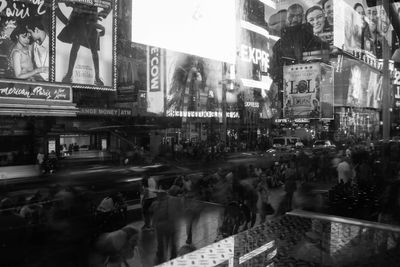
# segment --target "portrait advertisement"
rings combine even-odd
[[[268,30],[271,35],[281,37],[286,33],[286,29],[292,27],[297,27],[304,24],[309,24],[312,28],[313,34],[326,43],[333,44],[333,25],[334,21],[333,4],[333,0],[298,0],[294,1],[288,0],[284,0],[277,3],[276,10],[268,6],[265,7],[265,20],[268,25]]]
[[[24,80],[30,82],[49,82],[50,49],[49,47],[51,36],[51,31],[49,30],[51,26],[51,5],[50,1],[18,1],[4,0],[0,8],[0,78]],[[14,11],[19,9],[19,13]]]
[[[284,93],[283,97],[284,105],[283,112],[284,118],[304,118],[315,119],[321,117],[321,106],[320,102],[321,86],[321,67],[319,63],[314,63],[310,64],[299,64],[284,67]]]
[[[363,17],[351,6],[342,0],[338,0],[340,1],[335,2],[334,8],[336,16],[334,21],[335,25],[334,38],[334,45],[337,47],[349,52],[358,51],[362,50],[363,36],[363,28],[365,27]]]
[[[68,84],[73,84],[85,86],[102,87],[114,87],[114,33],[114,0],[87,1],[60,0],[56,2],[55,11],[56,20],[55,23],[56,27],[55,34],[56,43],[55,52],[55,81]]]

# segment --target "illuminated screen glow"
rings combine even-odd
[[[228,0],[134,0],[132,4],[132,42],[140,43],[172,50],[234,64],[236,51],[235,44],[236,8],[235,1]]]

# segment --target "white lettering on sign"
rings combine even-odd
[[[207,118],[222,118],[223,113],[220,111],[184,111],[168,110],[167,113],[167,117],[188,117]],[[237,112],[226,112],[226,117],[229,118],[239,118],[239,113]]]
[[[40,87],[35,87],[33,90],[33,94],[38,96],[42,96],[46,97],[46,99],[52,98],[51,97],[51,93],[50,91],[43,88],[39,86]]]
[[[8,6],[7,1],[5,0],[0,0],[0,13],[2,13],[5,9],[5,13],[7,17],[17,17],[23,19],[30,16],[30,10],[29,6],[27,6],[19,1],[13,1],[12,6]],[[42,15],[46,12],[43,6],[44,6],[44,0],[30,0],[29,2],[32,4],[37,6],[37,15]],[[20,5],[16,5],[18,4],[16,2],[22,3]]]
[[[395,99],[400,99],[400,71],[396,70],[394,74],[394,81],[393,83],[395,87],[395,96],[394,94]]]
[[[42,86],[38,86],[31,89],[14,87],[10,87],[0,88],[0,96],[6,97],[31,98],[37,99],[56,100],[69,100],[69,94],[66,88],[43,88]]]
[[[160,76],[160,68],[161,64],[160,55],[160,50],[161,49],[152,47],[149,52],[150,53],[149,58],[148,66],[149,66],[150,86],[150,91],[154,92],[156,91],[160,91],[161,89]]]
[[[269,68],[269,60],[268,53],[260,49],[251,47],[247,45],[243,44],[242,43],[240,52],[240,56],[243,61],[255,64],[261,64],[263,70],[265,70]]]
[[[258,106],[260,106],[258,102],[245,102],[245,107],[258,108],[260,107]]]

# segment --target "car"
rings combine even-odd
[[[298,137],[293,137],[283,136],[281,137],[275,137],[272,142],[273,148],[283,147],[287,148],[291,148],[294,147],[297,142],[300,142],[300,138]]]
[[[318,140],[316,141],[315,141],[313,145],[313,149],[333,149],[337,147],[330,141],[328,140]]]
[[[81,145],[79,148],[80,151],[88,151],[89,149],[89,145]]]

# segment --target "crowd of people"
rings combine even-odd
[[[183,174],[175,178],[168,187],[161,188],[157,177],[146,175],[142,178],[141,202],[144,221],[143,231],[154,231],[157,242],[157,261],[162,262],[195,249],[193,235],[196,230],[194,226],[203,214],[204,208],[210,203],[215,203],[224,209],[219,224],[219,236],[225,237],[253,227],[257,223],[278,217],[293,209],[302,209],[311,211],[330,212],[333,204],[326,198],[313,190],[316,183],[328,183],[351,193],[366,188],[373,186],[379,201],[377,221],[400,225],[400,183],[398,179],[400,165],[397,161],[400,155],[400,145],[395,142],[381,146],[367,147],[355,144],[343,150],[316,150],[309,154],[301,150],[293,153],[290,157],[277,159],[270,164],[266,162],[262,165],[251,164],[219,168],[202,172]],[[137,245],[140,230],[129,225],[128,211],[123,195],[117,194],[97,200],[87,192],[81,192],[71,187],[58,186],[50,189],[48,193],[39,192],[27,198],[2,197],[0,203],[0,213],[1,249],[7,266],[25,266],[26,261],[35,262],[41,266],[54,266],[54,262],[86,266],[88,257],[99,266],[105,262],[117,262],[127,258],[135,261],[132,251],[138,254]],[[187,245],[177,249],[176,229],[179,220],[185,220]],[[278,203],[272,203],[271,196],[275,190],[283,192],[283,196]],[[122,251],[128,253],[122,258]],[[34,249],[25,250],[26,246]],[[114,240],[118,240],[116,247]]]

